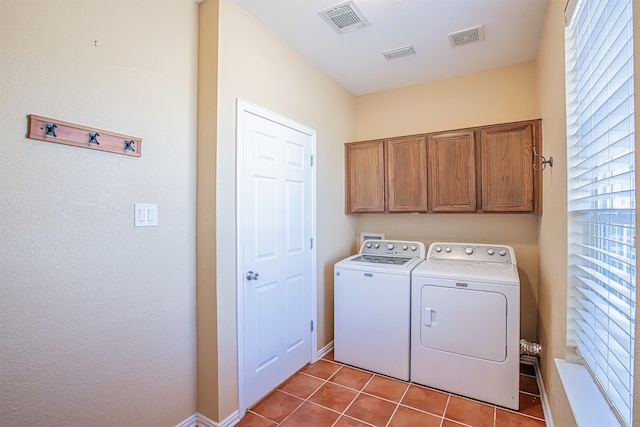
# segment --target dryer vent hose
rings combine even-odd
[[[520,339],[520,354],[530,356],[540,357],[541,351],[542,349],[540,344],[530,342],[524,339]]]

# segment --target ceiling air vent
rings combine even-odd
[[[415,54],[416,52],[413,46],[409,45],[410,46],[406,46],[382,52],[387,60],[395,59]]]
[[[341,3],[319,13],[331,26],[335,30],[339,33],[344,33],[356,30],[370,24],[352,0],[347,2]]]
[[[480,42],[484,40],[484,30],[482,25],[479,26],[463,30],[448,34],[449,39],[452,49],[463,45],[475,43]]]

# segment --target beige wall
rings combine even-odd
[[[358,97],[356,113],[356,139],[360,140],[412,134],[539,118],[534,62],[529,62],[504,68]],[[385,232],[388,238],[420,240],[429,245],[434,241],[493,242],[512,245],[516,251],[521,281],[521,336],[529,340],[537,340],[538,256],[538,216],[525,214],[361,214],[356,216],[358,231]]]
[[[2,35],[0,63],[0,287],[0,425],[170,426],[178,423],[196,412],[195,273],[195,213],[197,6],[192,0],[65,0],[0,0],[0,31]],[[143,138],[143,156],[138,158],[27,139],[27,115],[32,113]],[[133,205],[137,202],[159,204],[159,227],[133,228]]]
[[[540,248],[539,321],[539,337],[544,350],[540,361],[543,378],[551,407],[553,418],[556,425],[569,427],[575,424],[564,390],[553,362],[553,358],[564,358],[566,351],[567,257],[566,148],[565,91],[564,79],[564,14],[565,0],[551,0],[548,7],[544,28],[540,39],[537,60],[538,87],[542,120],[543,152],[545,156],[554,158],[554,168],[547,168],[543,185],[543,202],[545,210],[541,220],[539,242]]]
[[[198,167],[216,170],[216,181],[199,181],[199,193],[216,190],[216,201],[199,202],[198,211],[215,212],[217,251],[215,258],[199,256],[197,264],[215,262],[217,266],[216,277],[198,277],[199,284],[205,281],[216,286],[217,308],[217,346],[218,350],[217,383],[219,394],[218,410],[203,414],[218,420],[224,419],[238,409],[237,320],[236,278],[235,205],[236,160],[235,137],[236,101],[238,97],[313,128],[317,131],[317,186],[318,348],[322,348],[333,339],[333,264],[350,253],[355,234],[354,220],[343,215],[343,143],[354,139],[355,101],[353,96],[254,19],[230,0],[206,0],[201,7],[219,4],[217,23],[213,13],[207,13],[207,18],[200,24],[218,27],[218,46],[213,45],[213,38],[206,38],[204,49],[218,50],[217,158],[201,161]],[[206,370],[199,373],[199,381],[213,382],[216,375],[205,375]]]
[[[217,379],[218,371],[217,297],[216,292],[216,187],[217,111],[218,83],[218,4],[215,0],[200,4],[199,23],[198,84],[198,97],[197,204],[197,332],[198,412],[206,415],[217,421],[219,394]]]
[[[509,122],[530,119],[539,117],[538,102],[535,83],[535,64],[530,62],[463,76],[357,97],[356,138],[360,140],[413,134]]]

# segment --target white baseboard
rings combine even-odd
[[[222,421],[218,423],[207,417],[199,413],[194,414],[177,425],[175,427],[230,427],[238,423],[240,419],[239,413],[240,412],[236,411],[230,415]]]
[[[197,423],[197,414],[194,414],[175,426],[176,427],[196,427]]]
[[[233,426],[239,422],[241,417],[240,416],[239,412],[236,410],[226,418],[222,421],[220,422],[219,427],[229,427]]]
[[[330,343],[325,346],[317,352],[317,360],[319,360],[320,359],[333,350],[334,346],[334,341],[331,341]]]
[[[545,389],[542,377],[540,372],[538,358],[533,356],[522,355],[520,359],[522,363],[533,365],[536,373],[536,379],[540,393],[541,402],[545,418],[546,426],[549,427],[554,427],[552,416],[548,399]]]

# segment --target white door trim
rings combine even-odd
[[[242,263],[243,256],[242,197],[240,192],[243,187],[244,171],[243,165],[244,157],[244,152],[240,143],[243,139],[244,123],[244,111],[275,122],[310,136],[312,140],[311,149],[312,158],[316,159],[316,131],[311,128],[237,97],[236,114],[236,248],[236,278],[238,338],[238,380],[239,402],[239,413],[241,418],[247,409],[245,400],[244,379],[244,324],[243,320],[244,310],[244,295],[242,287],[245,281],[244,276],[244,267]],[[311,173],[311,235],[314,243],[311,252],[311,287],[310,310],[314,327],[311,333],[311,352],[309,359],[311,363],[317,361],[317,262],[316,249],[317,245],[316,234],[316,170],[315,161]]]

